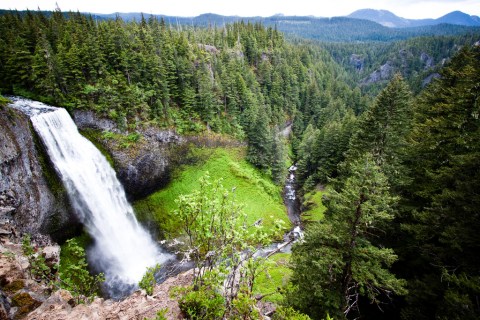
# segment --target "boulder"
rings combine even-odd
[[[60,262],[60,246],[58,245],[49,245],[51,246],[47,246],[42,249],[42,254],[45,259],[46,264],[51,268]]]
[[[34,293],[24,291],[16,294],[11,299],[13,307],[17,307],[14,318],[20,318],[26,315],[40,306],[42,303]]]

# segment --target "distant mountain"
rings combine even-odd
[[[412,28],[390,28],[375,22],[368,19],[361,19],[346,17],[320,18],[309,16],[292,16],[276,15],[269,17],[254,17],[224,16],[216,14],[208,13],[193,17],[181,17],[158,15],[155,16],[173,26],[181,26],[181,25],[206,27],[211,26],[222,26],[227,23],[242,21],[254,23],[261,23],[268,27],[274,27],[292,37],[298,37],[330,42],[366,42],[371,41],[388,42],[407,39],[418,36],[449,35],[461,34],[472,31],[480,32],[480,28],[457,25],[452,25],[444,24],[416,27],[409,25]],[[140,21],[142,13],[115,13],[106,15],[94,14],[104,19],[111,19],[118,16],[127,21],[135,20]],[[394,14],[384,11],[384,16],[395,16]],[[397,22],[409,20],[397,17]],[[143,14],[145,19],[149,18],[151,14]]]
[[[472,26],[480,26],[480,17],[476,16],[472,16],[464,13],[460,11],[454,11],[435,20],[439,23],[446,23],[459,25]]]
[[[402,28],[415,27],[428,26],[442,24],[447,24],[467,26],[480,26],[480,18],[477,16],[472,16],[459,11],[455,11],[447,14],[437,19],[407,19],[400,17],[389,11],[385,10],[366,9],[362,9],[354,12],[347,16],[349,18],[362,19],[372,21],[391,28]]]
[[[241,21],[256,23],[261,23],[267,27],[276,28],[290,37],[304,38],[327,42],[389,42],[421,36],[444,36],[471,33],[480,34],[480,27],[448,24],[441,21],[439,25],[434,25],[426,20],[410,20],[397,17],[392,12],[366,9],[359,12],[356,16],[360,17],[362,13],[370,18],[335,17],[331,18],[320,18],[309,16],[289,16],[277,15],[269,17],[251,17],[225,16],[209,13],[200,15],[196,17],[182,17],[159,15],[153,15],[158,19],[162,19],[168,24],[176,28],[183,26],[197,26],[204,27],[215,26],[220,27],[226,24]],[[143,17],[148,20],[152,14],[132,13],[118,13],[106,14],[84,13],[97,20],[121,18],[125,21],[140,21]],[[445,16],[446,21],[459,21],[456,13],[453,17]],[[0,16],[10,11],[0,9]],[[416,27],[415,22],[423,21],[423,25]],[[26,14],[26,11],[20,11],[16,14]],[[394,25],[399,27],[395,28],[385,27]],[[380,16],[380,23],[369,20],[379,20]],[[62,13],[68,18],[69,13]],[[471,18],[475,21],[475,17]],[[479,40],[480,36],[476,36]]]
[[[347,16],[350,18],[363,19],[375,22],[387,27],[411,27],[411,23],[408,19],[402,18],[397,16],[391,12],[386,10],[362,9],[354,12]]]

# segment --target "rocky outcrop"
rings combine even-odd
[[[392,62],[388,61],[378,69],[372,73],[365,79],[361,83],[366,85],[379,82],[385,80],[389,80],[392,76],[393,75],[395,70],[394,69]]]
[[[136,319],[155,318],[156,312],[163,309],[167,309],[166,319],[183,319],[176,299],[169,294],[173,287],[191,285],[192,277],[192,273],[188,271],[173,277],[169,278],[160,285],[155,286],[154,291],[152,296],[147,296],[143,290],[138,290],[124,300],[120,301],[107,300],[100,298],[96,298],[91,304],[81,304],[76,306],[72,306],[71,295],[63,290],[60,290],[54,293],[39,307],[28,315],[25,319],[34,320],[43,320],[78,319],[92,320],[99,319]]]
[[[352,54],[350,57],[350,64],[354,67],[356,71],[362,71],[364,66],[364,58],[360,55],[356,54]]]
[[[89,139],[100,145],[112,158],[117,176],[124,187],[129,200],[135,200],[146,196],[164,186],[170,181],[173,168],[179,165],[190,163],[195,160],[189,156],[190,145],[206,147],[233,146],[245,145],[241,142],[210,133],[210,134],[185,137],[181,136],[170,130],[163,130],[154,127],[138,128],[135,132],[139,137],[133,142],[128,142],[128,135],[124,133],[113,138],[109,138],[100,132],[121,133],[115,122],[101,117],[90,111],[77,110],[73,114],[73,118],[79,130],[93,130],[96,134],[89,134],[85,132]]]
[[[112,139],[104,138],[99,134],[89,137],[102,145],[111,156],[113,160],[118,179],[121,181],[130,200],[137,199],[147,195],[163,186],[168,182],[170,178],[173,153],[172,149],[179,145],[183,141],[181,137],[177,135],[173,131],[148,128],[139,130],[139,140],[126,145],[117,139]],[[99,117],[90,111],[75,111],[73,115],[74,120],[80,130],[91,129],[98,131],[107,131],[117,133],[121,132],[113,121]]]
[[[5,236],[0,236],[0,319],[20,319],[41,305],[48,297],[51,291],[51,287],[32,279],[29,273],[30,266],[28,258],[23,255],[22,246],[17,239],[10,241],[10,237]],[[32,244],[39,255],[50,256],[52,264],[58,264],[59,258],[57,254],[59,251],[59,246],[50,246],[42,250],[33,243]],[[55,272],[54,267],[50,271]]]
[[[428,69],[434,67],[434,62],[433,57],[424,52],[422,52],[420,56],[420,60],[424,65],[424,69]]]
[[[50,234],[55,240],[61,240],[69,237],[78,225],[77,221],[73,213],[69,211],[68,198],[48,159],[43,153],[40,143],[31,127],[29,118],[20,112],[11,108],[5,107],[0,110],[0,228],[5,232],[31,233],[33,237],[41,237],[41,234]]]
[[[431,83],[434,79],[437,79],[441,77],[442,76],[438,73],[434,73],[432,74],[431,74],[422,81],[422,87],[424,87]]]

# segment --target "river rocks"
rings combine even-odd
[[[55,180],[55,174],[47,159],[42,156],[41,145],[31,127],[28,116],[16,110],[7,107],[0,111],[0,228],[10,231],[12,226],[21,233],[28,232],[34,237],[40,234],[52,234],[57,238],[66,237],[65,233],[77,224],[74,217],[69,211],[66,195],[62,191],[62,187]],[[49,174],[45,172],[47,167],[51,168]]]

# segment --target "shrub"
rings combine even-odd
[[[146,272],[139,283],[139,287],[145,290],[147,294],[151,296],[153,293],[154,287],[156,283],[155,274],[159,271],[161,267],[160,264],[157,264],[153,267],[147,267],[147,271]]]

